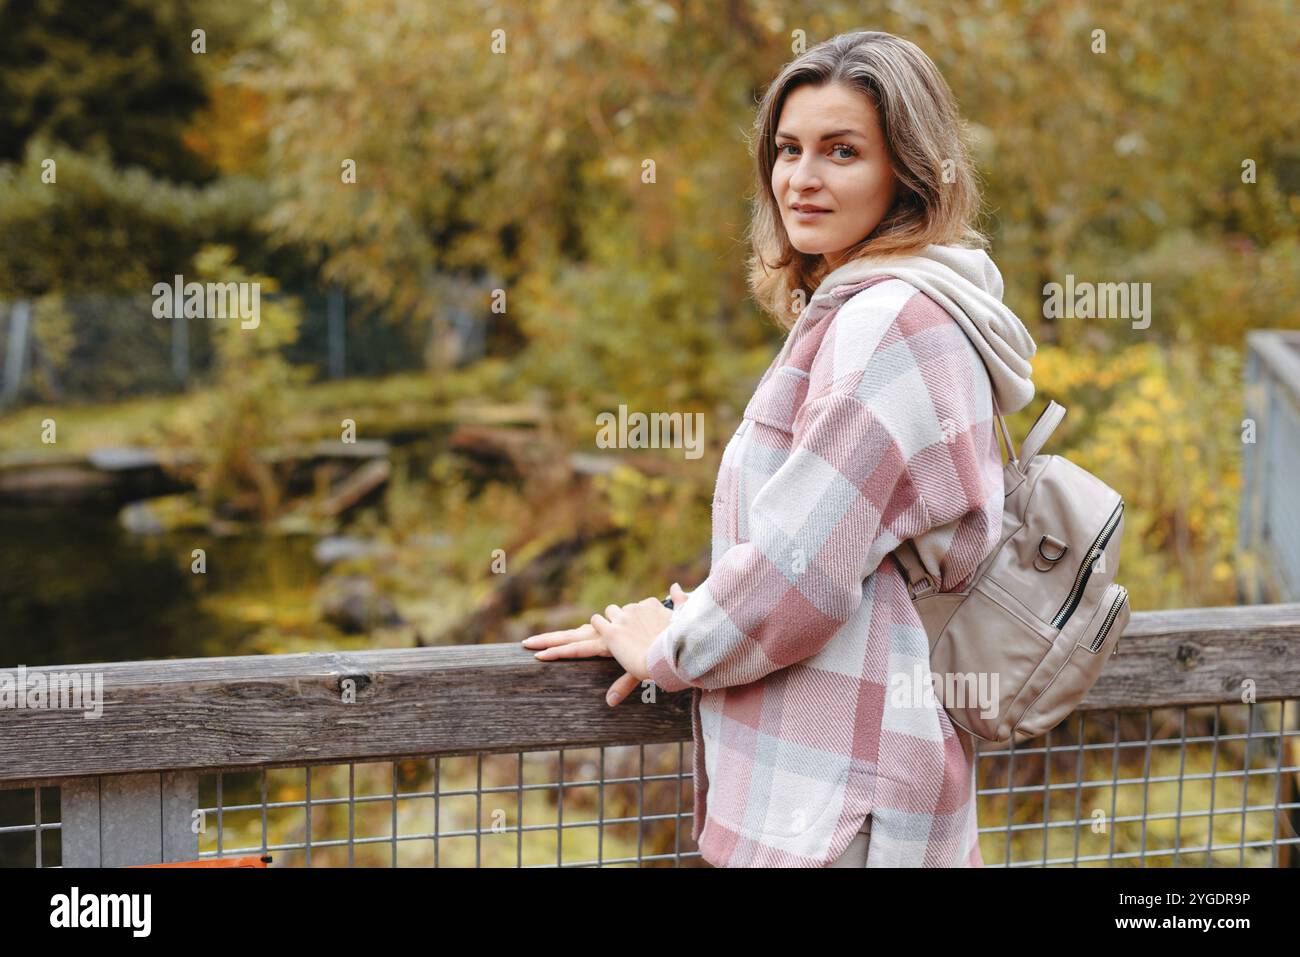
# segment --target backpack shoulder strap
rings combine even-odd
[[[1050,400],[1028,432],[1018,455],[1005,421],[994,397],[994,410],[1001,432],[1009,462],[1018,471],[1023,471],[1020,461],[1028,464],[1039,451],[1064,417],[1067,409],[1054,400]],[[913,600],[938,591],[938,585],[926,570],[913,540],[905,541],[891,553],[899,564]]]
[[[1066,413],[1066,408],[1054,400],[1050,400],[1028,432],[1023,442],[1020,457],[1025,464],[1026,469],[1058,426]]]

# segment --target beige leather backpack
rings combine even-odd
[[[1119,565],[1124,503],[1121,496],[1098,478],[1060,455],[1038,454],[1067,411],[1052,400],[1029,429],[1018,457],[1003,417],[994,405],[1008,461],[1004,462],[1005,496],[1001,542],[976,570],[963,592],[940,592],[924,567],[912,540],[893,551],[910,588],[913,602],[927,631],[935,693],[954,723],[985,741],[1005,745],[1043,734],[1069,716],[1094,684],[1130,619],[1127,589],[1114,581]]]

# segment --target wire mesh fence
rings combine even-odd
[[[200,861],[269,853],[276,867],[509,867],[706,866],[692,838],[692,778],[686,742],[496,753],[477,752],[310,766],[229,768],[199,774],[198,805],[190,813]],[[980,844],[986,867],[1290,867],[1300,863],[1294,848],[1300,841],[1300,733],[1296,700],[1076,713],[1051,732],[1013,748],[977,752]],[[57,786],[0,789],[0,861],[9,866],[60,867],[60,826]]]
[[[203,827],[198,858],[269,852],[283,866],[327,866],[540,867],[677,865],[699,854],[690,841],[690,769],[684,766],[683,743],[488,754],[482,753],[286,769],[243,769],[200,776]]]
[[[1078,712],[1047,734],[1008,751],[979,753],[979,815],[982,852],[987,866],[1293,866],[1298,825],[1297,774],[1300,769],[1300,731],[1296,731],[1297,702],[1284,700],[1264,703],[1147,709],[1141,711]]]
[[[9,788],[0,783],[0,866],[13,867],[60,867],[61,854],[61,818],[58,786],[44,786]]]

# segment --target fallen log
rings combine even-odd
[[[377,459],[365,463],[356,469],[329,492],[325,498],[315,504],[313,510],[316,514],[333,517],[359,504],[387,483],[391,473],[391,467],[388,459]]]
[[[84,454],[23,452],[0,455],[0,501],[30,502],[51,501],[63,502],[101,499],[120,504],[194,488],[189,476],[216,455],[208,450],[105,446]],[[269,467],[281,466],[296,475],[325,462],[386,459],[391,447],[382,440],[364,440],[353,443],[328,440],[317,442],[266,447],[258,452],[257,459]]]

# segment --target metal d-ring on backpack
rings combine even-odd
[[[911,539],[894,551],[930,642],[930,668],[935,677],[934,691],[955,724],[987,742],[1007,744],[1033,738],[1055,727],[1073,711],[1095,683],[1130,619],[1128,591],[1116,582],[1123,525],[1123,498],[1101,480],[1061,455],[1038,453],[1062,419],[1067,409],[1052,400],[1026,435],[1019,458],[1000,411],[994,406],[1008,460],[1004,463],[1005,495],[1001,543],[982,562],[962,592],[938,592]]]

